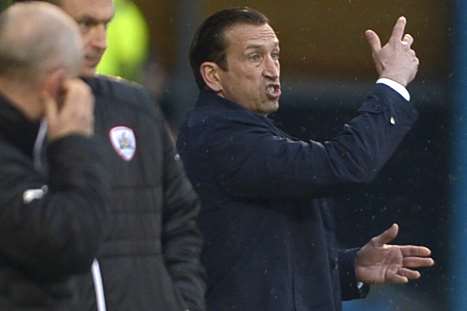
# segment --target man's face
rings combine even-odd
[[[226,42],[226,51],[227,71],[220,70],[220,78],[222,89],[218,94],[236,103],[251,111],[266,115],[277,110],[279,106],[279,100],[281,93],[280,82],[279,41],[273,29],[267,24],[261,26],[244,24],[234,25],[224,33]]]
[[[107,47],[106,38],[107,25],[113,17],[114,11],[112,0],[61,0],[60,4],[61,8],[73,18],[79,24],[84,47],[84,59],[81,71],[81,75],[86,76],[94,75],[98,64]]]

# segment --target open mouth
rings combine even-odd
[[[278,99],[281,95],[281,89],[280,84],[271,84],[266,87],[266,94],[269,98],[274,99]]]
[[[99,62],[101,58],[100,56],[85,56],[85,60],[88,64],[97,65]]]

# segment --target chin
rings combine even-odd
[[[280,103],[277,102],[269,104],[261,109],[262,110],[257,112],[264,115],[267,115],[276,112],[279,108],[279,104]]]
[[[276,102],[272,102],[269,106],[268,108],[270,108],[269,111],[270,109],[269,113],[271,113],[276,112],[279,108],[279,103],[277,100]]]
[[[96,73],[96,68],[94,67],[83,67],[80,72],[80,75],[83,77],[90,77],[95,75]]]

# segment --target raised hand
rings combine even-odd
[[[388,78],[406,86],[414,79],[418,70],[419,60],[416,56],[415,51],[411,48],[414,38],[409,34],[405,34],[406,18],[401,16],[397,21],[394,27],[391,35],[387,43],[382,48],[379,36],[372,30],[367,30],[365,33],[366,37],[372,51],[372,56],[376,66],[376,69],[381,78]]]
[[[355,272],[358,280],[369,284],[380,283],[406,283],[410,280],[417,279],[422,275],[416,269],[424,267],[429,267],[434,265],[434,260],[430,257],[431,253],[430,249],[422,246],[402,245],[389,245],[387,244],[396,238],[399,228],[397,224],[393,224],[391,227],[381,234],[373,238],[364,246],[358,251],[355,266]]]
[[[60,104],[52,97],[46,94],[42,96],[43,101],[45,105],[45,115],[48,125],[48,139],[52,141],[68,135],[75,134],[86,136],[91,136],[94,132],[94,98],[88,86],[83,81],[76,79],[64,81],[63,90],[63,102]]]

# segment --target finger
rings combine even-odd
[[[394,41],[401,42],[405,31],[406,22],[406,18],[402,16],[396,21],[396,23],[394,27],[390,38],[389,41]]]
[[[48,93],[44,92],[41,97],[41,99],[44,105],[45,113],[45,117],[49,123],[50,124],[54,123],[55,120],[57,116],[58,107],[56,102]]]
[[[423,246],[403,245],[402,246],[398,246],[401,250],[402,254],[406,257],[414,256],[421,257],[426,257],[431,255],[431,250],[428,248]]]
[[[75,117],[83,114],[87,115],[93,110],[92,102],[90,99],[90,92],[87,86],[82,81],[75,79],[65,81],[63,85],[65,95],[63,99],[63,103],[62,114],[71,117]]]
[[[414,38],[409,34],[405,34],[402,40],[402,43],[410,48],[414,41]]]
[[[72,109],[74,109],[73,105],[70,105],[70,98],[74,97],[76,91],[73,82],[70,80],[66,80],[62,85],[62,90],[63,94],[61,112],[64,116],[65,115],[69,114]]]
[[[408,257],[403,259],[403,266],[409,268],[429,267],[433,266],[434,264],[434,260],[431,258],[412,257]]]
[[[381,234],[371,239],[374,246],[379,247],[380,247],[394,240],[396,237],[398,233],[399,228],[397,224],[393,224],[393,225]]]
[[[79,106],[83,107],[83,105],[86,105],[86,110],[91,110],[93,109],[94,101],[94,96],[93,96],[90,88],[86,83],[79,79],[74,79],[69,81],[70,85],[73,89],[73,90],[72,94],[80,101],[80,105]]]
[[[408,283],[409,280],[408,279],[406,276],[404,276],[397,274],[391,274],[393,275],[388,275],[386,278],[388,283],[403,284]]]
[[[397,274],[408,279],[412,280],[420,278],[421,275],[419,271],[409,269],[405,268],[400,268]]]
[[[365,33],[366,38],[373,52],[376,52],[380,50],[381,48],[381,42],[379,37],[375,32],[371,30],[367,30]]]

